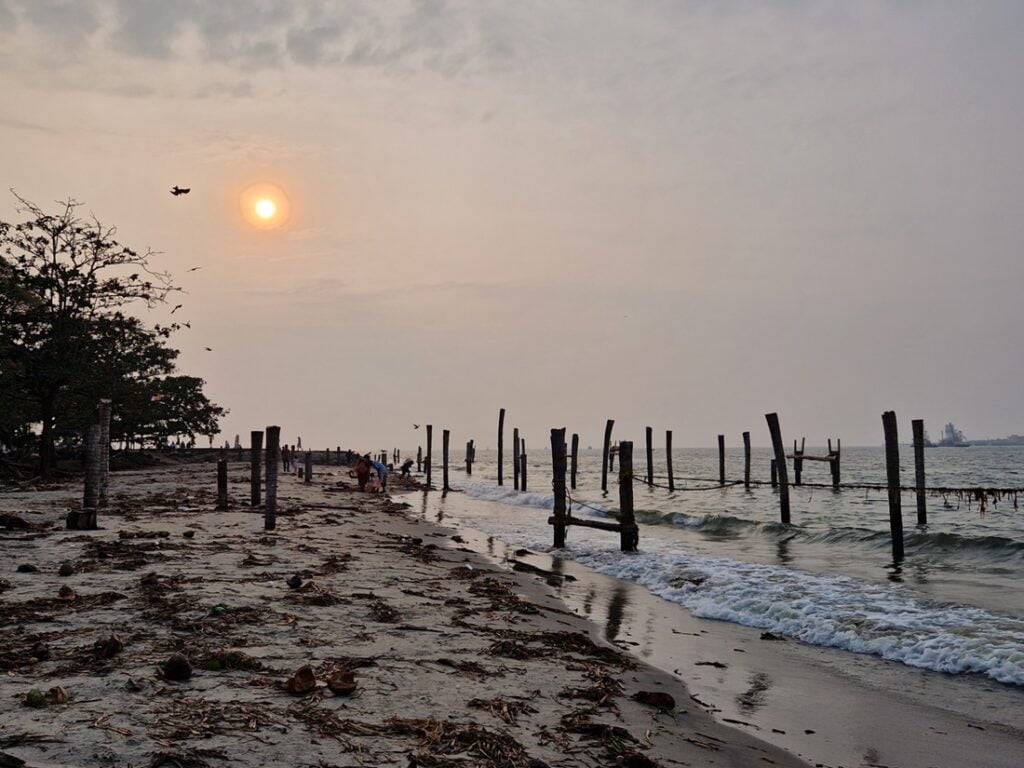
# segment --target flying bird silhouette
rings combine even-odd
[[[176,185],[171,189],[171,193],[173,196],[177,196],[190,193],[191,188],[183,188],[177,185]]]
[[[201,266],[197,266],[188,270],[189,272],[193,272],[198,270],[202,268]]]
[[[413,424],[414,429],[419,429],[420,425],[418,424]]]
[[[211,348],[207,346],[205,349],[207,351],[213,351],[212,348]]]
[[[185,321],[187,322],[183,322],[182,325],[187,328],[191,329],[191,325],[189,321]]]
[[[173,314],[179,309],[183,307],[183,305],[182,304],[178,304],[171,310],[171,314]]]

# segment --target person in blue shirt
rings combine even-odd
[[[376,460],[371,460],[371,465],[377,472],[382,490],[386,491],[388,468],[382,463]]]

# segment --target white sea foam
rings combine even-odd
[[[643,552],[624,556],[601,533],[574,529],[566,556],[601,573],[639,583],[658,596],[685,606],[698,617],[723,620],[759,628],[812,644],[871,654],[910,665],[947,673],[980,673],[1006,684],[1024,685],[1024,620],[970,606],[924,600],[900,584],[876,584],[844,576],[820,575],[783,567],[692,554],[681,549],[680,542],[655,536],[641,537]],[[486,515],[472,518],[472,524],[515,545],[544,549],[551,541],[545,515]],[[476,481],[464,483],[463,491],[472,496],[511,505],[551,509],[554,500],[550,494],[522,493]],[[602,514],[582,507],[573,514]]]

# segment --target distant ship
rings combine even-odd
[[[932,442],[925,432],[924,443],[925,447],[970,447],[971,444],[967,441],[963,432],[955,427],[951,422],[945,425],[942,432],[942,436],[937,443]]]

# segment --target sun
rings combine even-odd
[[[277,206],[275,202],[268,198],[263,198],[258,200],[255,206],[255,212],[257,216],[264,220],[268,220],[273,218],[277,211]]]
[[[240,209],[243,219],[255,228],[267,230],[279,228],[287,222],[290,217],[291,208],[289,200],[283,189],[275,184],[266,181],[246,187],[239,197]]]

